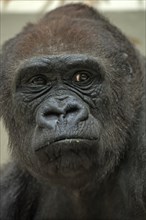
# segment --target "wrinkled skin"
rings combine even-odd
[[[110,24],[106,19],[93,9],[81,4],[75,4],[59,8],[47,14],[38,23],[27,25],[20,34],[6,42],[3,48],[1,57],[0,88],[0,113],[9,134],[9,143],[12,154],[12,161],[2,170],[0,186],[1,200],[0,220],[50,220],[69,219],[126,220],[146,220],[146,156],[145,133],[145,85],[144,78],[145,60],[118,29]]]

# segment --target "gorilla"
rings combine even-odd
[[[145,125],[146,121],[145,106],[145,78],[144,74],[145,64],[145,58],[140,54],[123,34],[105,18],[92,8],[83,4],[69,4],[49,12],[35,24],[29,24],[16,36],[4,44],[1,55],[0,90],[0,114],[9,135],[9,145],[12,157],[11,161],[2,169],[0,185],[1,204],[0,211],[0,220],[146,220],[146,150]]]

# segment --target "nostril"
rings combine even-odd
[[[66,113],[66,115],[71,114],[77,113],[79,110],[80,109],[76,106],[69,106],[71,107],[67,108]]]
[[[64,113],[63,118],[66,118],[68,122],[73,124],[77,124],[82,121],[85,121],[88,117],[88,112],[87,108],[86,108],[80,104],[76,103],[78,104],[68,104],[65,110],[65,115]]]
[[[60,114],[61,113],[51,111],[47,111],[43,113],[43,117],[46,117],[57,116],[57,118]]]
[[[60,109],[60,107],[52,106],[49,108],[44,110],[43,115],[43,117],[47,118],[54,117],[58,117],[58,119],[60,115],[64,113],[62,106]]]

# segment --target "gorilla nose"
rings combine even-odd
[[[51,129],[54,129],[56,125],[60,124],[64,124],[77,125],[79,122],[84,121],[88,118],[88,110],[86,106],[79,100],[65,96],[64,98],[62,97],[51,98],[49,99],[47,104],[44,104],[39,110],[37,114],[37,118],[36,118],[38,126],[41,127],[47,127]]]

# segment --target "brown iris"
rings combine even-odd
[[[84,82],[88,80],[89,78],[89,77],[88,73],[82,72],[80,73],[76,73],[74,77],[74,81],[77,82]]]

